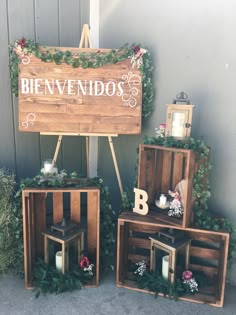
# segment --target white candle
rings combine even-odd
[[[52,167],[52,163],[48,162],[44,162],[44,171],[47,173],[51,172]]]
[[[159,201],[160,206],[165,206],[166,205],[167,197],[163,194],[161,194]]]
[[[62,251],[58,251],[57,253],[56,251],[55,259],[56,263],[56,267],[57,271],[60,271],[61,273],[62,269]]]
[[[169,255],[165,255],[167,256],[163,256],[162,259],[162,277],[166,280],[168,280],[169,270]]]

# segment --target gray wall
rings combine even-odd
[[[89,23],[89,1],[83,0],[23,0],[19,1],[15,0],[5,0],[0,2],[0,26],[1,34],[0,57],[0,71],[1,75],[0,94],[0,167],[4,167],[12,170],[17,174],[18,179],[35,175],[39,172],[42,161],[46,158],[53,158],[57,140],[57,136],[41,136],[37,133],[18,133],[17,99],[11,95],[9,73],[8,44],[13,44],[15,40],[23,36],[28,39],[32,39],[43,45],[59,46],[78,47],[79,45],[81,30],[84,23]],[[64,168],[70,172],[75,170],[81,174],[84,174],[86,167],[84,139],[79,137],[63,137],[62,146],[59,154],[57,163],[60,169]]]
[[[134,169],[136,162],[136,149],[144,134],[149,135],[155,135],[155,129],[160,123],[165,122],[166,109],[165,104],[171,103],[176,94],[182,90],[188,93],[192,104],[197,105],[194,111],[192,136],[206,141],[211,148],[211,160],[213,167],[211,174],[212,197],[210,203],[210,209],[229,218],[236,224],[236,215],[234,199],[234,194],[236,166],[236,125],[234,121],[236,116],[235,95],[236,71],[236,0],[201,0],[197,1],[181,0],[151,0],[147,1],[125,0],[100,0],[100,47],[111,48],[119,48],[125,43],[140,43],[152,53],[155,69],[154,73],[155,91],[155,110],[152,116],[144,125],[142,136],[122,136],[114,140],[124,186],[133,181],[137,173]],[[107,141],[104,139],[100,141],[99,166],[99,173],[104,179],[112,190],[113,202],[116,203],[119,192],[113,168]],[[236,275],[233,279],[236,283]]]

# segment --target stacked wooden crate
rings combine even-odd
[[[100,190],[96,187],[86,187],[84,188],[30,188],[23,190],[22,194],[23,212],[24,246],[24,260],[25,282],[25,288],[31,288],[33,279],[33,268],[37,258],[44,258],[44,241],[43,234],[50,225],[47,221],[47,211],[50,206],[52,213],[52,223],[55,224],[63,220],[64,216],[64,208],[65,198],[69,199],[69,210],[70,220],[75,223],[81,224],[82,218],[82,211],[84,212],[86,231],[86,242],[87,254],[96,267],[96,274],[88,285],[98,286],[99,280],[99,260],[100,226]],[[82,207],[82,197],[86,199],[86,205]],[[52,204],[48,206],[47,200],[50,196],[51,198]]]
[[[149,213],[145,216],[133,213],[124,213],[119,217],[118,222],[117,263],[117,286],[128,288],[134,290],[149,292],[148,290],[138,288],[136,282],[132,281],[129,271],[130,266],[141,260],[150,261],[151,244],[150,237],[152,237],[164,229],[170,228],[176,231],[183,231],[185,235],[191,239],[189,258],[189,269],[195,272],[199,272],[203,274],[206,280],[207,285],[199,288],[199,292],[193,295],[186,295],[181,297],[181,299],[200,303],[207,303],[211,305],[223,307],[229,240],[229,234],[222,232],[216,232],[191,228],[193,217],[192,209],[193,203],[192,197],[193,193],[193,179],[195,170],[198,166],[195,162],[195,155],[193,151],[174,148],[169,148],[153,145],[140,145],[139,152],[138,188],[146,190],[148,194]],[[181,218],[168,217],[167,210],[156,209],[155,204],[156,194],[163,193],[167,194],[169,189],[174,190],[175,186],[183,179],[185,180],[186,189],[184,199],[184,212]]]

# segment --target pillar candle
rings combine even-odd
[[[57,253],[56,251],[55,259],[56,263],[56,267],[57,271],[60,271],[61,273],[62,269],[62,251],[58,251]]]
[[[169,270],[169,255],[165,255],[167,256],[163,256],[162,259],[162,277],[166,280],[168,280]]]

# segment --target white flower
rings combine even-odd
[[[147,264],[146,264],[145,260],[142,260],[138,262],[134,265],[138,266],[138,267],[134,272],[134,274],[138,274],[139,276],[143,276],[143,275],[147,268]]]

